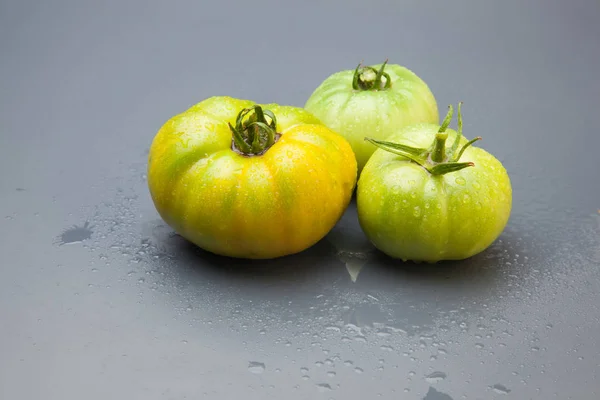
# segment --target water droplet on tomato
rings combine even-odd
[[[464,178],[460,177],[457,177],[455,180],[455,182],[459,185],[464,186],[466,182]]]
[[[421,214],[421,208],[419,206],[415,206],[413,211],[413,215],[416,217],[419,217]]]
[[[415,185],[416,181],[415,183],[415,180],[412,180],[412,179],[407,182],[411,185]]]
[[[464,204],[468,204],[470,201],[470,195],[465,193],[464,195],[463,193],[463,198],[462,200]]]
[[[480,183],[478,181],[474,181],[472,184],[472,185],[475,189],[479,190],[481,187]]]

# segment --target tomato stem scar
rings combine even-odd
[[[390,76],[384,71],[388,62],[387,58],[378,70],[373,67],[369,66],[362,67],[362,62],[358,64],[354,72],[352,86],[354,90],[366,91],[371,90],[377,91],[378,90],[385,90],[391,87],[392,82]]]

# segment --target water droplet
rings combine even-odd
[[[252,361],[253,362],[249,362],[248,369],[251,373],[258,374],[259,374],[263,373],[265,369],[265,365],[264,363]]]
[[[462,201],[464,204],[468,204],[470,201],[470,195],[466,193],[462,195],[464,196],[463,197]]]
[[[315,366],[320,367],[321,367],[325,364],[322,363],[324,362],[319,361],[315,362]]]
[[[57,241],[59,245],[64,245],[69,244],[80,243],[86,240],[91,238],[93,232],[92,230],[93,226],[86,221],[82,226],[75,225],[69,228],[62,232]]]
[[[505,387],[504,385],[500,384],[495,384],[491,387],[493,391],[499,394],[506,394],[510,393],[511,390]]]
[[[482,343],[477,343],[476,342],[475,347],[479,349],[483,349],[484,348],[484,344]]]
[[[309,368],[303,367],[301,369],[300,367],[300,372],[303,374],[307,374],[309,370],[307,369]]]
[[[349,367],[350,366],[354,365],[353,364],[353,361],[349,360],[345,360],[347,361],[344,361],[344,365]]]
[[[381,350],[386,351],[390,351],[390,352],[394,350],[392,346],[388,345],[381,345],[380,348]]]
[[[307,380],[311,378],[307,375],[303,375],[302,378],[302,380]]]
[[[457,177],[455,180],[456,184],[463,186],[464,186],[466,182],[464,178],[460,177]]]
[[[326,383],[320,383],[315,386],[317,386],[317,390],[322,393],[331,391],[332,389],[330,385]]]
[[[331,378],[335,377],[336,376],[336,372],[332,371],[328,371],[330,372],[327,372],[327,376]]]
[[[333,360],[329,359],[326,359],[324,362],[326,365],[331,366],[334,364]]]
[[[416,374],[416,372],[414,371],[409,371],[408,376],[411,377],[415,376]]]
[[[354,370],[356,373],[361,374],[365,371],[363,369],[359,367],[355,367]]]
[[[439,371],[435,371],[425,377],[426,381],[430,383],[433,383],[438,382],[444,380],[447,376],[447,374],[443,372]]]

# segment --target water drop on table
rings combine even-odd
[[[511,390],[505,387],[504,385],[500,384],[495,384],[491,387],[494,392],[500,394],[506,394],[510,393]]]
[[[330,385],[326,383],[320,383],[315,386],[317,386],[317,390],[322,393],[331,391],[332,389]]]
[[[435,371],[426,376],[425,378],[427,382],[432,383],[438,382],[444,380],[447,376],[447,374],[443,372],[439,371]]]
[[[264,372],[265,368],[265,364],[260,362],[251,361],[248,366],[248,370],[252,373],[256,374],[260,374]]]

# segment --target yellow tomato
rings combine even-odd
[[[357,167],[354,154],[348,142],[341,136],[327,128],[315,117],[304,109],[274,104],[258,105],[250,101],[224,97],[212,97],[169,119],[157,133],[151,145],[148,166],[148,185],[156,208],[161,216],[176,232],[205,250],[225,256],[261,259],[278,257],[299,252],[308,248],[324,237],[341,217],[349,202],[356,183]]]

